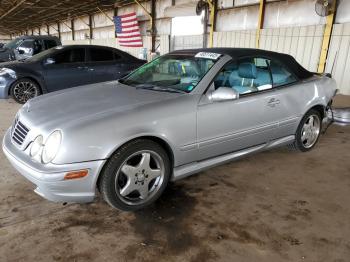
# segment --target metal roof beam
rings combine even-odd
[[[0,20],[1,20],[9,14],[15,10],[19,7],[24,3],[27,1],[25,0],[23,0],[21,1],[6,12],[0,16]]]

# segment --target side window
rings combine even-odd
[[[83,48],[76,48],[74,49],[66,50],[60,53],[53,57],[55,61],[55,64],[74,63],[84,62],[85,60],[85,49]]]
[[[47,49],[49,49],[57,46],[57,44],[55,40],[44,40],[46,50]]]
[[[26,49],[30,48],[34,48],[34,40],[24,40],[20,45],[19,47],[22,48],[28,48]]]
[[[35,40],[34,43],[34,48],[33,55],[35,55],[43,51],[43,47],[41,41],[37,40]]]
[[[270,65],[271,75],[272,73],[273,83],[274,87],[276,87],[293,83],[297,81],[296,77],[286,68],[282,65],[274,61],[271,61]]]
[[[269,68],[270,60],[269,60],[262,58],[255,58],[254,61],[254,63],[256,67],[257,72],[257,76],[255,81],[254,86],[260,91],[273,88],[272,87],[272,81],[270,72]]]
[[[238,93],[243,94],[253,93],[273,88],[272,87],[272,83],[270,71],[269,66],[270,61],[266,59],[260,58],[246,58],[236,61],[234,61],[226,65],[214,80],[215,88],[224,87],[229,87],[235,89]]]
[[[120,60],[122,57],[116,50],[114,53],[114,60]]]
[[[90,61],[95,62],[112,61],[114,60],[114,54],[112,50],[100,48],[90,48]]]
[[[30,56],[34,54],[34,41],[32,40],[24,40],[19,46],[18,48],[19,54],[24,55],[30,55]]]

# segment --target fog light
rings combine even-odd
[[[64,180],[69,180],[82,178],[88,175],[88,170],[79,170],[81,171],[76,171],[67,173],[64,178]]]

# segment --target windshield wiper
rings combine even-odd
[[[164,92],[181,93],[187,93],[187,92],[175,88],[167,87],[162,87],[150,84],[141,84],[136,86],[137,89],[143,89],[157,91]]]

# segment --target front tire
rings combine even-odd
[[[306,152],[312,150],[317,143],[319,139],[321,132],[322,128],[322,124],[321,113],[316,110],[312,109],[307,112],[301,121],[297,129],[296,138],[294,142],[291,146],[291,148],[302,152]]]
[[[29,100],[40,95],[42,93],[38,84],[32,80],[27,78],[23,78],[18,80],[12,85],[10,92],[12,98],[18,103],[23,104],[27,102]]]
[[[165,150],[158,144],[152,141],[143,139],[139,139],[131,142],[123,146],[110,158],[102,172],[98,183],[98,187],[105,201],[112,207],[125,211],[134,211],[145,207],[151,204],[158,199],[163,192],[167,185],[171,174],[171,167],[169,158]]]

